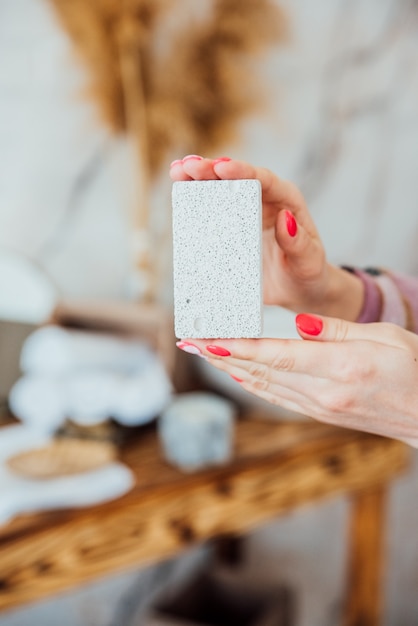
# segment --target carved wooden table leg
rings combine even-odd
[[[348,580],[346,612],[344,618],[344,626],[379,626],[381,622],[383,602],[383,592],[382,588],[383,578],[384,556],[385,507],[387,491],[386,485],[363,491],[354,495],[352,502],[351,523],[350,534],[348,544]]]
[[[210,543],[213,550],[213,557],[215,561],[231,568],[237,568],[244,563],[244,553],[246,538],[244,535],[232,534],[232,533],[215,537]]]

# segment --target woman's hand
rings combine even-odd
[[[331,424],[396,438],[418,447],[418,336],[391,324],[357,324],[338,319],[301,314],[296,317],[297,328],[304,341],[280,339],[201,340],[191,339],[178,344],[181,349],[205,356],[213,366],[230,374],[247,390],[269,402]]]
[[[298,312],[306,310],[351,320],[355,320],[360,312],[363,300],[363,288],[359,278],[339,268],[327,263],[323,246],[300,191],[291,183],[280,179],[269,170],[252,166],[246,163],[225,158],[217,159],[205,159],[196,155],[190,155],[181,160],[174,161],[169,169],[173,181],[227,179],[257,179],[261,182],[263,206],[263,246],[264,302],[269,305],[279,305]]]

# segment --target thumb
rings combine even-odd
[[[350,334],[350,323],[343,319],[331,318],[304,313],[296,315],[295,321],[298,332],[302,338],[314,340],[339,342],[351,339],[360,338],[349,335],[355,335],[352,330]],[[357,326],[355,323],[353,326]]]
[[[295,321],[298,332],[303,339],[332,342],[340,342],[361,340],[370,341],[395,347],[404,347],[405,341],[404,335],[405,331],[396,325],[388,323],[374,323],[362,324],[351,322],[337,318],[319,316],[305,313],[301,313],[296,316]]]

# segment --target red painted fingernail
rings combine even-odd
[[[229,356],[231,355],[230,351],[220,346],[214,345],[207,345],[206,348],[209,352],[215,355],[224,357]]]
[[[176,343],[177,347],[185,352],[196,355],[200,356],[202,353],[200,349],[198,347],[191,343],[182,341],[180,341]]]
[[[218,157],[220,158],[213,159],[212,164],[214,165],[221,162],[226,162],[231,161],[231,158],[229,157]]]
[[[297,328],[301,330],[304,333],[309,335],[316,336],[320,334],[323,328],[323,323],[322,319],[312,315],[302,313],[297,315],[295,320]]]
[[[231,374],[232,375],[230,375],[232,379],[233,379],[239,383],[242,383],[243,381],[243,380]]]
[[[291,237],[295,236],[297,232],[297,223],[294,216],[293,215],[290,211],[286,211],[286,224],[288,232]]]
[[[203,157],[198,155],[191,154],[186,156],[181,160],[184,162],[191,160],[203,160]]]
[[[176,165],[181,164],[182,164],[182,160],[180,159],[176,159],[171,162],[170,167],[171,168]]]

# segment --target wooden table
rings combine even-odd
[[[93,580],[105,575],[151,563],[179,553],[185,546],[227,534],[242,534],[303,504],[342,494],[351,496],[351,533],[349,538],[347,568],[347,601],[344,626],[378,626],[382,609],[381,583],[386,494],[391,481],[408,467],[408,448],[396,441],[319,424],[310,421],[279,423],[253,415],[239,420],[237,426],[235,460],[227,466],[190,475],[181,474],[163,461],[155,431],[147,430],[123,451],[122,458],[134,471],[137,479],[135,488],[124,497],[106,504],[89,508],[22,516],[0,529],[0,608],[14,607]]]

